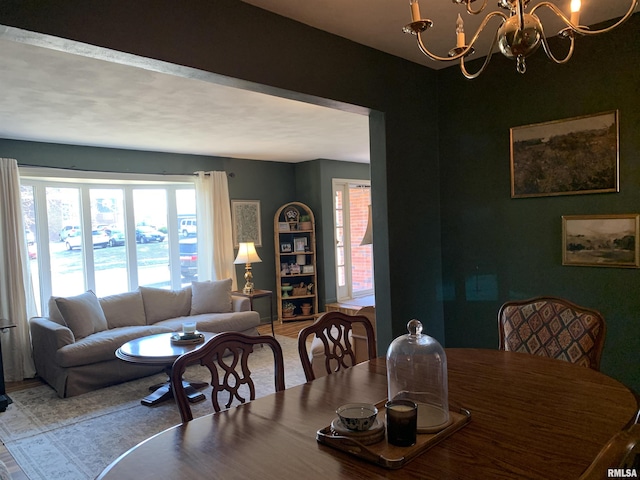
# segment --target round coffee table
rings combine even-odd
[[[154,385],[150,387],[151,394],[141,400],[142,405],[152,406],[174,397],[170,382],[172,365],[180,355],[201,348],[206,342],[218,334],[206,332],[201,332],[204,336],[204,341],[198,344],[178,345],[171,343],[171,337],[175,333],[163,333],[143,337],[129,341],[116,350],[115,354],[117,358],[127,362],[144,365],[160,365],[164,367],[169,380],[161,384]],[[205,395],[197,390],[206,387],[208,383],[183,381],[186,393],[190,402],[194,403],[205,399]]]

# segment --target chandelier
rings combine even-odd
[[[519,73],[525,73],[526,69],[525,59],[536,51],[541,44],[547,56],[556,63],[561,64],[565,63],[571,58],[574,48],[574,42],[577,35],[593,35],[610,31],[623,23],[632,15],[639,0],[632,0],[628,12],[614,24],[599,30],[593,30],[579,24],[580,0],[571,0],[571,13],[569,18],[555,5],[547,1],[542,1],[533,7],[529,13],[524,13],[531,0],[498,0],[498,6],[508,11],[508,15],[499,10],[487,13],[468,45],[466,42],[462,17],[458,14],[456,25],[456,47],[450,50],[446,57],[436,55],[426,48],[422,35],[427,29],[433,26],[432,20],[422,18],[417,0],[410,0],[412,22],[402,28],[404,32],[416,35],[419,49],[428,57],[437,61],[460,61],[460,67],[464,76],[469,79],[477,78],[485,69],[489,62],[497,44],[501,53],[508,58],[516,60],[516,68]],[[549,8],[566,26],[558,32],[558,37],[570,40],[568,52],[564,58],[557,58],[551,51],[540,20],[536,14],[537,9]],[[465,57],[474,53],[474,46],[482,32],[493,17],[499,18],[500,24],[494,35],[492,43],[481,69],[474,73],[469,73],[465,66]],[[466,10],[469,14],[478,15],[484,11],[488,0],[482,0],[482,5],[475,11],[471,4],[477,0],[451,0],[455,3],[466,5]]]

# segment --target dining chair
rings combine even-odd
[[[523,352],[560,359],[599,370],[606,332],[606,325],[603,316],[596,310],[580,306],[561,298],[549,296],[541,296],[526,300],[508,301],[501,306],[498,316],[499,346],[500,350]]]
[[[228,400],[224,407],[229,409],[234,400],[245,403],[246,399],[239,390],[244,386],[244,390],[249,389],[249,400],[255,400],[255,387],[248,364],[249,358],[254,350],[254,346],[269,346],[274,356],[274,373],[275,391],[285,390],[284,363],[282,349],[278,341],[273,336],[251,336],[236,332],[223,332],[208,340],[200,349],[185,353],[177,358],[173,365],[171,373],[171,383],[173,391],[183,423],[193,419],[187,396],[183,384],[182,377],[187,366],[198,363],[208,368],[212,377],[211,381],[212,389],[211,397],[214,410],[219,413],[222,409],[218,400],[218,395],[224,392],[228,393]]]
[[[376,352],[375,334],[371,323],[367,317],[362,315],[349,315],[336,311],[331,311],[322,315],[311,325],[302,329],[298,335],[298,349],[304,373],[307,381],[311,381],[318,377],[334,373],[352,366],[356,364],[356,357],[353,346],[352,335],[354,325],[361,325],[366,333],[367,343],[368,359],[375,359]],[[307,345],[307,340],[314,335],[309,349]]]
[[[598,480],[609,478],[608,472],[613,469],[620,469],[625,472],[629,471],[626,469],[635,469],[635,472],[640,472],[640,424],[634,423],[629,427],[617,433],[605,444],[591,464],[579,478],[579,480]]]

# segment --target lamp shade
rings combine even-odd
[[[373,243],[372,223],[372,208],[370,204],[368,207],[368,220],[366,230],[362,240],[360,244],[360,246],[369,245]]]
[[[240,242],[239,245],[238,253],[234,263],[235,264],[259,263],[262,261],[258,255],[255,248],[254,242]]]

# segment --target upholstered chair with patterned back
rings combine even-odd
[[[348,315],[342,312],[332,311],[322,315],[311,325],[301,330],[298,336],[298,349],[302,365],[307,381],[348,368],[356,364],[356,355],[354,351],[353,334],[353,325],[361,325],[366,335],[367,341],[368,360],[376,357],[375,333],[370,321],[365,315]],[[310,349],[307,345],[307,340],[313,336]],[[318,350],[321,355],[315,355]]]
[[[606,331],[605,321],[601,313],[595,310],[579,306],[567,300],[556,297],[542,296],[526,300],[505,302],[498,312],[499,348],[503,350],[523,352],[555,358],[599,370]]]
[[[245,403],[247,399],[246,389],[248,391],[248,400],[254,400],[256,395],[254,382],[251,378],[248,363],[255,346],[269,346],[274,356],[274,375],[275,391],[285,390],[284,363],[282,349],[278,341],[273,336],[252,336],[230,331],[219,334],[207,341],[207,344],[196,350],[183,354],[175,360],[171,373],[171,383],[176,401],[183,422],[187,422],[193,419],[187,396],[182,381],[182,377],[188,365],[199,364],[208,368],[212,377],[211,383],[212,387],[211,395],[214,411],[219,412],[222,408],[217,397],[222,394],[228,395],[228,400],[224,407],[229,409],[233,402]]]

